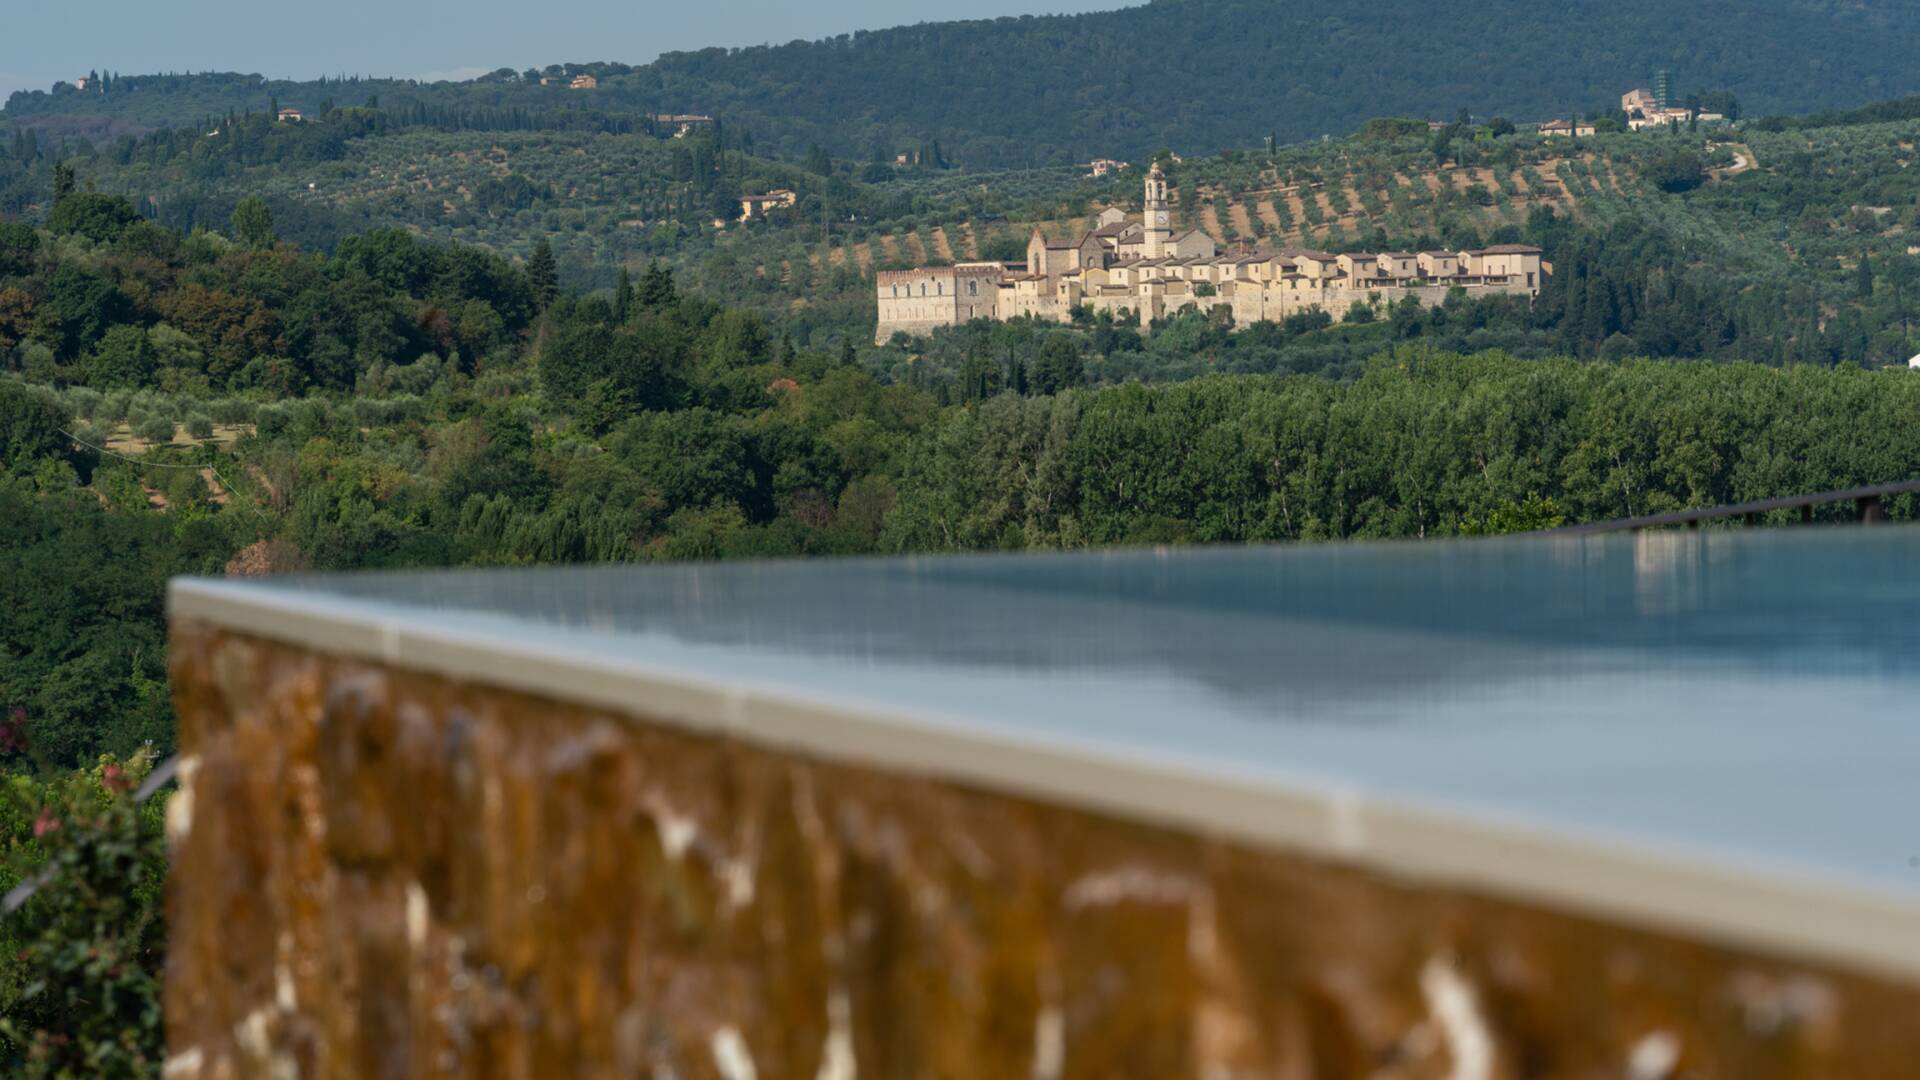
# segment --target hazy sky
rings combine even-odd
[[[643,63],[666,51],[721,45],[752,45],[944,19],[1107,9],[1127,6],[1128,0],[975,0],[965,5],[918,0],[414,0],[322,0],[312,3],[262,3],[258,0],[2,0],[0,15],[0,99],[15,89],[46,89],[53,82],[102,68],[129,75],[159,71],[228,70],[300,78],[342,73],[412,77],[466,77],[503,66],[526,67],[558,62],[600,60]]]

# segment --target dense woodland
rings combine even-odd
[[[468,83],[419,85],[397,79],[293,84],[237,75],[108,77],[103,91],[18,93],[8,102],[7,118],[101,115],[153,127],[176,127],[267,105],[266,97],[310,111],[376,96],[385,105],[497,130],[540,123],[550,109],[579,114],[569,124],[597,124],[594,113],[690,112],[717,115],[755,132],[766,148],[796,157],[815,144],[848,158],[891,160],[894,154],[937,138],[956,162],[977,168],[1062,164],[1098,156],[1138,158],[1167,145],[1191,154],[1253,144],[1273,133],[1286,142],[1348,132],[1370,117],[1390,113],[1445,119],[1456,109],[1528,120],[1611,106],[1659,68],[1675,70],[1688,85],[1729,88],[1758,112],[1801,113],[1920,91],[1910,58],[1920,45],[1920,13],[1894,0],[1835,3],[1822,0],[1709,1],[1684,5],[1622,0],[1600,9],[1505,0],[1444,6],[1398,0],[1349,9],[1238,0],[1159,0],[1095,14],[925,24],[776,46],[669,54],[650,64],[577,63],[518,73],[507,69]],[[574,73],[595,74],[599,90],[571,92],[563,84]]]

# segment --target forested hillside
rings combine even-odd
[[[1347,139],[1168,161],[1179,222],[1204,229],[1223,245],[1308,246],[1332,250],[1424,249],[1522,241],[1542,245],[1554,270],[1540,303],[1516,313],[1493,303],[1435,321],[1376,310],[1377,325],[1289,335],[1278,350],[1270,333],[1196,352],[1176,337],[1140,350],[1140,335],[1103,336],[1101,378],[1169,379],[1207,371],[1340,370],[1416,332],[1449,349],[1503,348],[1528,357],[1553,353],[1734,358],[1761,361],[1901,363],[1920,348],[1912,317],[1920,298],[1911,230],[1920,224],[1920,194],[1911,167],[1920,124],[1894,104],[1806,124],[1754,123],[1737,132],[1606,133],[1578,140],[1546,139],[1509,125],[1373,121]],[[604,289],[658,259],[686,284],[778,321],[800,346],[871,334],[875,270],[977,258],[1019,258],[1031,227],[1071,237],[1107,205],[1138,211],[1139,168],[1096,179],[1072,168],[988,172],[853,162],[816,152],[797,162],[761,156],[731,130],[674,138],[646,132],[449,130],[402,121],[386,110],[347,107],[296,125],[240,116],[212,135],[193,129],[162,131],[101,146],[20,139],[0,159],[0,207],[43,222],[60,184],[127,196],[142,216],[170,228],[224,231],[242,198],[264,198],[278,237],[324,252],[367,230],[394,228],[517,261],[550,244],[559,278],[573,289]],[[872,359],[879,370],[954,378],[980,348],[1006,367],[1011,350],[969,331]],[[740,194],[792,189],[796,206],[736,221]]]
[[[1854,105],[1920,90],[1911,58],[1920,47],[1920,10],[1896,0],[1709,0],[1683,5],[1627,0],[1601,6],[1496,0],[1442,5],[1398,0],[1348,8],[1274,3],[1269,0],[1159,0],[1139,7],[1087,15],[928,24],[771,47],[670,54],[650,64],[580,63],[528,72],[502,71],[470,83],[421,86],[402,81],[288,83],[231,75],[118,77],[97,92],[17,93],[2,116],[12,121],[98,115],[157,129],[283,104],[313,112],[377,98],[384,107],[492,130],[632,123],[644,112],[697,112],[753,133],[762,148],[796,156],[816,144],[844,157],[883,160],[936,140],[951,160],[975,168],[1067,163],[1097,156],[1140,157],[1162,146],[1193,153],[1349,132],[1369,117],[1398,114],[1447,119],[1458,109],[1525,120],[1616,107],[1620,94],[1662,68],[1675,71],[1679,91],[1730,89],[1754,112],[1799,113]],[[598,89],[572,92],[564,84],[572,73],[595,73]]]

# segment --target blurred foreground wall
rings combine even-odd
[[[1870,1077],[1911,1075],[1920,1056],[1920,992],[1891,982],[1395,879],[1334,864],[905,775],[821,760],[564,703],[267,642],[186,617],[174,622],[173,665],[186,767],[173,809],[176,851],[169,896],[168,1077],[975,1077]]]

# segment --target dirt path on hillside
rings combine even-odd
[[[1237,201],[1229,203],[1229,223],[1240,238],[1252,239],[1254,231],[1252,217],[1245,204]]]
[[[1717,145],[1730,149],[1733,153],[1733,164],[1729,167],[1709,171],[1709,175],[1716,180],[1725,180],[1754,168],[1757,163],[1757,158],[1749,145],[1742,143],[1723,143]]]
[[[1291,188],[1286,191],[1285,196],[1290,212],[1294,231],[1303,233],[1308,224],[1306,217],[1305,204],[1298,188]]]
[[[954,262],[954,251],[951,245],[947,234],[943,227],[937,227],[933,230],[932,237],[934,248],[934,253],[937,258],[950,262]]]
[[[1268,228],[1268,232],[1277,233],[1281,231],[1281,227],[1279,217],[1272,204],[1269,197],[1264,196],[1258,199],[1256,206],[1260,219]]]
[[[1581,154],[1580,159],[1587,167],[1590,175],[1585,179],[1603,195],[1611,191],[1616,194],[1621,193],[1621,189],[1612,172],[1610,163],[1591,152]]]
[[[1217,202],[1210,201],[1203,204],[1199,227],[1218,243],[1224,244],[1226,235],[1219,215]]]
[[[1609,158],[1606,165],[1609,178],[1616,194],[1624,195],[1628,193],[1629,183],[1622,175],[1624,170]]]
[[[915,266],[923,266],[928,262],[926,246],[917,232],[905,233],[905,239],[907,256]]]

